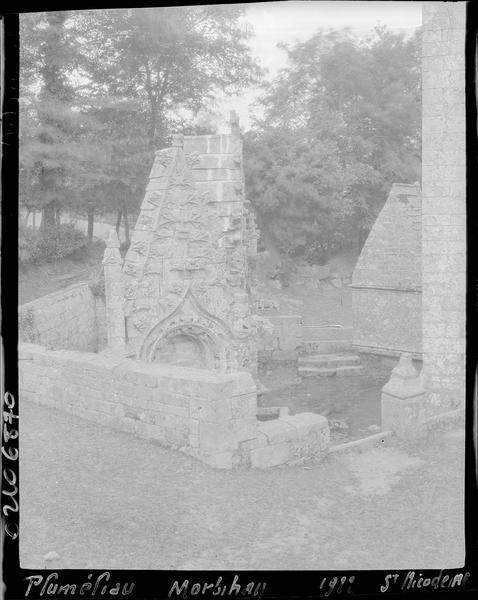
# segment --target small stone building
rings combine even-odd
[[[422,351],[422,322],[421,299],[422,286],[421,259],[421,195],[419,185],[393,184],[390,194],[371,231],[361,252],[352,277],[352,301],[354,334],[353,345],[359,351],[393,356],[397,356],[402,352],[410,352],[416,358],[421,359]]]

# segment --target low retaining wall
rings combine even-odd
[[[279,361],[295,361],[301,353],[323,353],[346,352],[351,351],[352,345],[353,328],[349,326],[331,325],[314,326],[310,325],[302,325],[302,315],[268,315],[264,317],[274,326],[272,331],[261,335],[258,345],[259,357],[264,360]]]
[[[259,358],[278,361],[287,361],[296,360],[302,339],[302,319],[301,315],[268,315],[264,317],[272,324],[274,328],[272,332],[263,334],[258,341],[258,352]]]
[[[102,300],[96,298],[91,291],[87,282],[79,283],[24,304],[19,307],[19,339],[24,342],[39,344],[48,348],[64,349],[96,352],[100,343],[105,343],[98,334],[101,329],[101,312],[104,316],[104,304]]]
[[[176,448],[217,468],[229,468],[240,465],[265,468],[318,456],[325,452],[329,444],[328,420],[319,415],[308,413],[282,417],[274,421],[260,422],[256,420],[257,404],[256,384],[248,372],[224,374],[213,371],[163,365],[76,351],[54,351],[32,344],[19,344],[20,374],[20,398],[55,407],[95,422]]]

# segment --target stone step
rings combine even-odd
[[[331,341],[335,340],[352,341],[353,335],[353,326],[338,326],[330,325],[326,326],[312,325],[302,325],[302,338],[311,341]]]
[[[298,374],[302,377],[314,377],[312,376],[328,377],[335,376],[339,377],[354,376],[360,376],[365,374],[365,368],[360,365],[349,365],[351,366],[329,367],[323,367],[301,366],[298,367]]]
[[[323,367],[334,367],[349,366],[359,364],[360,360],[359,356],[352,354],[317,354],[312,355],[306,355],[298,358],[298,363],[300,366]]]
[[[325,354],[339,352],[346,352],[352,350],[352,340],[309,340],[307,339],[302,341],[302,354],[313,354],[318,353]]]
[[[364,366],[360,365],[348,365],[346,366],[341,366],[337,367],[336,372],[336,377],[352,376],[363,375],[365,374],[365,370]]]
[[[307,367],[299,366],[298,371],[299,376],[303,377],[316,376],[328,376],[328,377],[336,375],[336,368],[320,367],[313,367],[305,366]]]

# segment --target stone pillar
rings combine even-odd
[[[425,385],[427,393],[427,410],[432,414],[464,406],[465,362],[465,300],[466,284],[465,265],[466,261],[465,144],[465,2],[425,2],[423,6],[422,78],[422,254],[423,266],[422,299],[423,320],[422,325]]]
[[[382,389],[381,407],[382,413],[382,431],[391,430],[400,438],[411,438],[419,436],[422,432],[423,414],[423,408],[425,396],[422,379],[412,363],[411,354],[403,352],[398,364],[393,370],[389,381]]]
[[[111,229],[110,233],[106,242],[106,247],[102,263],[104,267],[105,285],[106,321],[107,325],[107,349],[115,353],[124,354],[126,350],[125,337],[125,321],[123,309],[123,291],[122,268],[123,262],[119,251],[120,243],[115,230]]]

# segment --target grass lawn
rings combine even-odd
[[[22,568],[44,568],[43,555],[54,550],[61,556],[55,568],[194,569],[390,569],[459,567],[464,559],[463,493],[464,433],[458,428],[430,436],[426,443],[382,446],[360,453],[330,457],[310,467],[284,467],[267,470],[214,471],[195,460],[124,433],[120,433],[67,414],[23,401],[20,407],[21,441],[21,532],[20,551]]]

